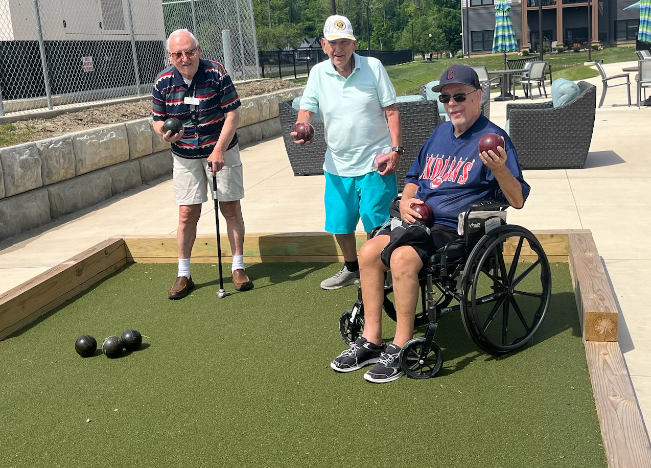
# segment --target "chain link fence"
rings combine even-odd
[[[105,0],[4,0],[0,7],[0,115],[93,102],[149,95],[156,75],[169,64],[165,48],[165,39],[174,29],[185,28],[195,33],[202,47],[204,57],[222,62],[235,81],[260,77],[251,0]]]

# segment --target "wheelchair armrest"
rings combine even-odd
[[[473,211],[499,211],[504,210],[510,206],[508,203],[500,201],[494,200],[485,200],[480,202],[470,204],[468,209],[466,215]]]

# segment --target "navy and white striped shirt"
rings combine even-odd
[[[152,113],[153,121],[162,121],[174,117],[180,120],[184,128],[183,138],[172,144],[172,152],[179,157],[191,159],[204,158],[210,155],[220,136],[225,120],[225,113],[233,111],[241,105],[238,95],[231,79],[221,64],[217,62],[201,59],[198,70],[188,86],[176,67],[172,66],[162,71],[155,80],[152,93],[153,100]],[[184,97],[193,97],[199,100],[198,107],[184,103]],[[236,133],[228,146],[228,150],[237,144],[238,138]],[[195,144],[195,136],[198,136],[198,144]]]

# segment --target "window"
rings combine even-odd
[[[493,5],[494,1],[492,0],[470,0],[470,6],[492,5]]]
[[[569,47],[576,43],[582,44],[588,41],[588,27],[582,27],[580,28],[566,28],[565,33],[566,41]]]
[[[493,38],[494,30],[486,30],[484,31],[472,31],[471,36],[472,40],[471,51],[475,52],[482,51],[492,51]]]
[[[627,20],[623,20],[615,21],[616,37],[616,41],[635,40],[637,37],[639,25],[639,19],[631,19]]]

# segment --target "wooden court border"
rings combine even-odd
[[[545,250],[550,262],[568,262],[571,274],[591,382],[606,455],[609,467],[634,467],[651,466],[651,447],[629,374],[617,340],[618,311],[612,288],[606,274],[591,232],[587,230],[533,231]],[[176,236],[147,237],[135,236],[108,239],[18,286],[0,295],[0,340],[4,339],[129,263],[177,263]],[[245,259],[247,263],[268,262],[341,262],[343,258],[333,236],[325,233],[249,234],[245,239]],[[216,237],[199,236],[194,246],[192,257],[194,263],[214,263],[216,259]],[[223,261],[229,264],[232,258],[227,237],[221,239]],[[365,235],[357,235],[358,248],[365,241]],[[513,247],[507,245],[504,250],[509,253]],[[527,261],[527,252],[523,252],[523,260]]]

